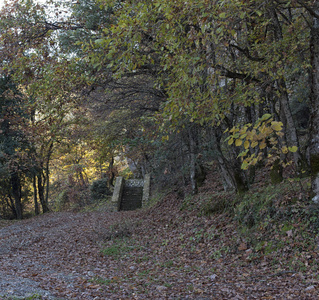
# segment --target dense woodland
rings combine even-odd
[[[51,1],[43,5],[31,0],[9,0],[0,11],[0,141],[0,214],[2,218],[23,218],[25,212],[32,210],[36,214],[69,205],[83,206],[93,200],[90,192],[103,184],[111,190],[116,175],[141,177],[150,172],[158,187],[175,186],[180,194],[196,194],[208,171],[213,168],[217,169],[222,178],[224,190],[245,194],[253,183],[259,170],[267,170],[273,184],[279,184],[287,175],[292,178],[311,177],[312,200],[318,202],[319,188],[319,2],[312,0],[199,0],[181,1],[141,0],[137,1],[105,0]]]

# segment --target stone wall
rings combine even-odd
[[[124,178],[122,177],[117,177],[115,183],[112,199],[112,206],[114,207],[115,211],[119,211],[120,209],[120,207],[122,196],[124,185]]]
[[[118,211],[122,209],[126,210],[130,210],[138,208],[143,207],[148,203],[150,195],[150,174],[146,174],[144,179],[132,179],[126,180],[122,177],[117,177],[116,180],[113,194],[112,199],[112,205],[115,211]],[[121,203],[123,199],[125,202]],[[140,191],[138,190],[143,189]]]

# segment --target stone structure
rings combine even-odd
[[[120,209],[121,200],[123,191],[124,183],[124,178],[122,177],[117,177],[116,180],[113,193],[112,200],[111,199],[114,209],[117,211],[121,210]]]
[[[151,178],[150,174],[146,174],[144,178],[143,194],[142,199],[142,207],[145,207],[149,200],[150,196],[150,188]]]
[[[112,198],[112,202],[113,206],[116,211],[123,210],[132,210],[137,209],[143,207],[147,204],[150,194],[150,174],[146,174],[145,179],[132,179],[126,180],[122,177],[117,177],[116,180],[113,194]]]

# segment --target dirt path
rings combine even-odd
[[[25,297],[35,294],[41,295],[44,299],[56,297],[70,299],[94,299],[93,293],[87,292],[85,286],[93,285],[89,281],[101,267],[106,267],[103,258],[100,254],[101,240],[100,234],[115,221],[114,214],[96,213],[77,214],[73,213],[52,213],[28,220],[22,221],[10,226],[0,229],[0,263],[1,267],[0,290],[1,298],[5,295],[19,297]],[[117,214],[115,218],[119,220],[121,215]]]
[[[0,272],[0,297],[7,298],[11,297],[24,299],[36,295],[42,296],[46,299],[56,299],[50,292],[40,288],[39,283],[33,280],[21,277],[14,276],[6,274],[7,273]]]
[[[253,261],[250,248],[246,250],[237,236],[236,227],[223,216],[217,217],[201,217],[196,213],[188,211],[181,212],[178,205],[174,205],[171,198],[146,213],[142,211],[138,212],[112,213],[101,212],[83,213],[53,213],[22,221],[0,229],[0,299],[11,299],[8,297],[19,297],[23,299],[34,294],[41,295],[43,299],[210,299],[319,299],[317,270],[314,266],[302,271],[289,270],[284,257],[280,258],[270,256]]]

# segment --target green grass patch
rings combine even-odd
[[[125,257],[131,257],[131,253],[139,250],[141,246],[137,244],[134,244],[134,241],[130,239],[116,239],[118,240],[114,240],[112,244],[105,246],[101,251],[101,253],[105,256],[111,257],[115,259],[117,259]]]
[[[122,243],[122,242],[120,243],[116,243],[105,248],[101,251],[104,256],[109,256],[114,258],[118,258],[128,254],[130,253],[131,249],[126,243]]]
[[[26,300],[41,300],[44,298],[40,295],[38,294],[35,294],[25,297],[7,296],[3,296],[5,297],[0,299],[7,300],[23,300],[21,299]]]
[[[88,281],[95,283],[95,284],[104,285],[108,285],[113,283],[114,281],[113,279],[109,279],[100,277],[95,277],[90,280]]]
[[[161,266],[165,268],[170,268],[174,266],[174,262],[171,260],[167,260],[169,261],[165,261],[164,264],[163,262]]]

